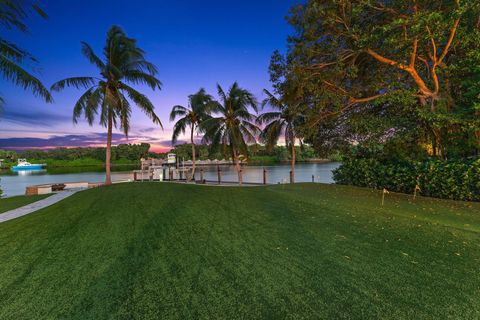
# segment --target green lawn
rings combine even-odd
[[[0,199],[0,214],[13,209],[21,207],[45,198],[51,195],[38,195],[36,196],[18,196],[7,198]]]
[[[39,212],[0,225],[0,319],[107,319],[187,319],[191,318],[248,319],[266,318],[277,319],[325,318],[364,319],[480,319],[480,204],[418,198],[415,203],[406,195],[389,194],[382,209],[380,193],[360,188],[306,184],[260,187],[216,187],[151,183],[131,183],[84,191]]]

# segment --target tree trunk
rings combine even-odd
[[[433,148],[433,156],[438,157],[444,157],[444,155],[442,143],[442,136],[441,129],[433,127],[432,129],[433,135],[433,144],[432,142]]]
[[[106,164],[105,162],[106,168],[106,172],[105,185],[111,185],[111,154],[112,134],[112,130],[113,122],[112,115],[109,111],[108,117],[107,132],[107,137],[106,158]]]
[[[192,174],[191,178],[195,181],[196,160],[196,153],[194,139],[194,134],[195,126],[196,125],[192,124],[191,131],[191,135],[192,153]]]
[[[291,169],[291,183],[295,183],[295,168],[296,156],[295,143],[295,139],[292,134],[291,149],[292,154]]]
[[[234,149],[233,152],[234,161],[238,176],[238,181],[240,185],[243,183],[243,178],[241,172],[240,173],[241,168],[239,162],[239,157]]]

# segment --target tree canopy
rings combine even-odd
[[[371,129],[384,138],[387,131],[393,128],[396,134],[419,127],[413,140],[417,143],[430,143],[437,155],[453,154],[467,146],[471,153],[478,152],[480,138],[478,116],[479,112],[480,42],[480,3],[476,1],[441,0],[309,0],[306,4],[295,6],[287,19],[296,31],[288,40],[288,50],[285,56],[276,51],[272,57],[270,68],[271,78],[278,93],[291,95],[304,99],[308,116],[307,127],[312,137],[317,136],[318,130],[334,119],[344,124],[357,118],[356,124],[369,118],[361,114],[377,114],[377,119],[388,120],[386,114],[393,115],[399,121]],[[460,140],[463,146],[455,148]]]

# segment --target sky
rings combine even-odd
[[[98,72],[80,52],[80,41],[88,42],[97,54],[101,55],[106,33],[111,25],[121,26],[129,36],[137,39],[139,47],[146,51],[146,58],[157,66],[162,86],[160,91],[140,86],[135,87],[150,98],[164,127],[163,131],[138,110],[133,110],[131,122],[132,127],[127,140],[117,129],[113,144],[146,142],[152,145],[151,151],[162,152],[170,150],[173,123],[169,122],[169,113],[174,105],[188,105],[188,96],[203,87],[216,98],[216,83],[227,89],[235,80],[242,87],[252,92],[259,101],[264,97],[261,90],[271,88],[268,71],[270,57],[274,50],[285,51],[287,36],[293,32],[285,19],[291,6],[298,2],[293,0],[247,0],[239,1],[203,0],[136,0],[87,0],[79,1],[54,0],[41,2],[42,7],[49,17],[45,20],[32,15],[26,22],[30,29],[29,34],[1,31],[4,37],[30,52],[39,60],[39,64],[27,66],[49,88],[55,81],[74,76],[97,76]],[[54,103],[47,104],[32,94],[0,78],[0,95],[6,100],[0,118],[0,149],[15,149],[94,146],[104,146],[106,129],[98,125],[90,127],[84,120],[74,125],[72,119],[72,107],[83,92],[75,89],[67,89],[59,93],[54,91]],[[186,142],[186,137],[181,137],[179,143]]]

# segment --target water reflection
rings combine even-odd
[[[37,170],[16,170],[11,172],[15,173],[13,175],[23,176],[36,175],[46,174],[47,172],[47,170],[45,169],[39,169]]]

